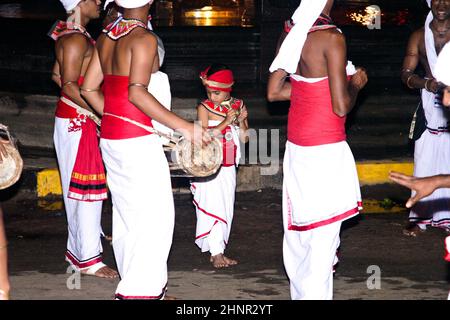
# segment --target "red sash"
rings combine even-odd
[[[292,80],[291,104],[288,116],[288,140],[293,143],[300,146],[314,146],[339,142],[346,140],[345,125],[346,117],[339,117],[333,111],[328,79],[313,83]]]
[[[68,198],[83,201],[101,201],[107,199],[107,194],[106,177],[99,146],[96,125],[91,119],[84,117],[84,121],[81,126],[81,131],[82,131],[74,167],[72,172],[69,190]]]
[[[104,108],[104,112],[123,117],[136,121],[146,126],[153,127],[150,116],[149,117],[128,100],[128,87],[129,81],[128,76],[105,75],[103,88],[105,103]],[[123,139],[134,138],[151,134],[146,130],[124,120],[111,116],[105,114],[102,119],[101,132],[101,138],[116,140],[119,139]]]
[[[107,199],[107,192],[105,171],[100,152],[98,139],[96,125],[92,120],[84,115],[78,113],[75,108],[59,100],[55,116],[61,118],[70,119],[68,131],[71,132],[81,131],[81,137],[80,139],[75,162],[71,177],[69,188],[68,198],[83,201],[101,201]],[[84,77],[80,77],[77,84],[81,85]],[[71,100],[66,95],[62,94],[65,98]]]

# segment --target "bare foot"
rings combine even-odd
[[[215,268],[223,268],[228,267],[232,265],[236,265],[238,262],[235,260],[231,259],[227,257],[222,254],[217,254],[219,255],[211,256],[210,261]]]
[[[114,270],[107,266],[103,266],[105,267],[102,267],[93,273],[91,272],[93,271],[89,271],[90,269],[85,270],[81,270],[82,275],[83,274],[96,276],[102,278],[110,278],[108,279],[116,278],[119,276],[117,272],[117,271]]]
[[[408,224],[403,230],[403,234],[407,236],[413,237],[417,237],[420,233],[422,233],[426,231],[422,229],[416,224]]]

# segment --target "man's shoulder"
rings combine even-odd
[[[84,35],[80,33],[73,33],[65,35],[64,36],[59,39],[58,38],[58,43],[64,47],[87,47],[91,44],[90,43],[89,39]]]
[[[412,39],[420,39],[424,37],[425,33],[425,29],[426,28],[422,27],[418,29],[413,32],[410,37]]]
[[[139,46],[156,46],[157,44],[157,39],[155,35],[147,30],[142,28],[136,28],[130,36],[133,38],[135,44]]]
[[[344,34],[335,28],[331,29],[328,29],[315,32],[320,40],[321,42],[325,42],[328,46],[341,45],[346,42],[345,36]]]

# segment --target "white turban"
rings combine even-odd
[[[290,31],[284,40],[281,46],[278,54],[270,67],[270,72],[273,72],[279,69],[282,69],[291,74],[295,73],[297,69],[300,60],[303,47],[310,29],[322,12],[328,0],[302,0],[299,6],[292,17],[294,23],[294,27]]]
[[[60,0],[64,7],[67,13],[71,11],[78,5],[81,0]]]
[[[435,76],[438,81],[443,83],[447,86],[450,86],[450,43],[447,43],[444,47],[439,54],[435,68]]]
[[[153,3],[153,0],[115,0],[116,4],[121,7],[130,9],[131,8],[138,8],[143,6],[149,3]],[[107,5],[110,1],[108,0],[106,4]]]

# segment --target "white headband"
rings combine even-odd
[[[281,46],[278,54],[270,67],[270,72],[273,72],[279,69],[282,69],[291,74],[296,72],[301,55],[303,47],[310,29],[322,12],[328,0],[302,0],[299,6],[292,17],[294,23],[294,27],[290,31],[284,40]]]
[[[121,7],[130,9],[131,8],[138,8],[143,6],[149,3],[153,3],[153,0],[115,0],[116,4]],[[107,0],[106,6],[109,2],[113,2],[109,0]]]
[[[60,1],[64,7],[67,13],[71,11],[78,5],[81,0],[60,0]]]

